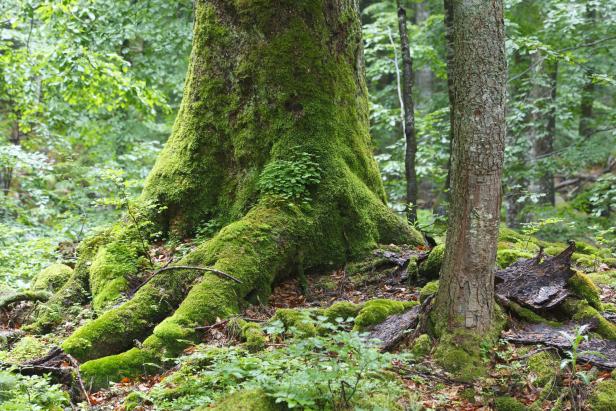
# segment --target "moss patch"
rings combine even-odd
[[[430,353],[433,345],[430,337],[426,334],[419,335],[413,342],[411,349],[411,352],[415,357],[420,358],[425,356]]]
[[[197,411],[213,410],[228,411],[234,410],[241,411],[276,411],[284,409],[282,405],[276,403],[274,399],[266,395],[263,391],[257,390],[252,390],[248,391],[239,391],[231,394],[218,403],[212,408],[210,406],[197,408]]]
[[[419,303],[413,301],[409,302],[405,302],[383,299],[376,299],[366,302],[359,312],[355,320],[354,330],[363,330],[373,325],[379,324],[392,315],[399,314]]]
[[[524,259],[529,259],[535,256],[530,252],[513,249],[499,249],[497,252],[497,262],[498,266],[502,269],[507,267],[519,260]]]
[[[559,374],[559,360],[551,353],[544,351],[533,355],[528,358],[527,364],[529,371],[533,373],[536,377],[535,384],[540,387],[544,387],[549,383],[554,381]]]
[[[569,279],[568,284],[569,286],[579,298],[585,299],[592,307],[598,310],[602,310],[602,305],[600,297],[600,290],[586,274],[576,271],[574,275]]]
[[[612,411],[615,409],[616,399],[616,380],[605,380],[597,383],[593,390],[588,402],[591,407],[594,411]]]
[[[50,291],[53,292],[57,291],[66,283],[73,273],[73,269],[67,265],[61,264],[53,264],[42,270],[34,279],[31,285],[31,289],[36,290]]]
[[[495,398],[494,403],[494,407],[495,411],[526,411],[528,408],[523,404],[516,399],[512,397],[506,396]]]
[[[335,303],[323,311],[323,315],[327,317],[329,321],[334,321],[338,318],[341,318],[345,320],[349,318],[355,318],[361,310],[362,306],[361,304],[356,304],[346,301],[341,301]]]
[[[436,280],[426,284],[425,286],[421,288],[419,298],[420,303],[422,303],[430,296],[435,295],[438,291],[439,286],[439,282],[440,281]]]
[[[440,244],[433,248],[430,253],[427,259],[419,265],[418,269],[419,271],[419,275],[427,279],[432,280],[438,279],[443,260],[445,249],[445,244]]]
[[[271,320],[273,321],[280,320],[288,332],[297,333],[300,335],[309,336],[313,336],[317,335],[317,329],[308,311],[299,309],[278,309]]]
[[[605,318],[585,300],[578,300],[569,298],[561,305],[566,314],[572,318],[572,320],[580,321],[597,320],[597,325],[596,332],[605,338],[613,340],[616,340],[616,326]]]

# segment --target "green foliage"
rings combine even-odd
[[[516,399],[512,397],[506,396],[502,396],[504,397],[499,397],[495,398],[494,403],[494,409],[497,411],[525,411],[529,409],[523,404]]]
[[[61,411],[70,406],[69,395],[63,391],[60,385],[51,384],[49,377],[33,376],[24,376],[6,371],[0,371],[0,409],[10,411],[14,410],[47,411]]]
[[[305,152],[299,152],[296,147],[289,160],[275,160],[266,165],[259,178],[258,187],[264,195],[269,196],[287,201],[301,203],[307,203],[310,199],[310,188],[318,184],[321,179],[321,169],[313,154]]]
[[[361,334],[341,330],[338,325],[327,322],[317,323],[319,328],[325,328],[330,332],[324,336],[299,337],[288,340],[283,348],[252,354],[238,347],[220,348],[201,347],[189,357],[180,360],[180,371],[170,376],[152,391],[151,399],[157,407],[164,409],[188,410],[200,406],[221,401],[221,406],[229,401],[224,399],[228,393],[238,391],[257,391],[291,408],[310,409],[347,409],[360,404],[365,409],[371,409],[385,398],[392,403],[402,394],[402,387],[398,381],[385,375],[384,371],[395,357],[390,354],[379,352],[378,348],[365,340]]]

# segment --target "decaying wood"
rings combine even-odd
[[[503,337],[511,342],[521,344],[541,344],[555,348],[561,351],[566,351],[571,349],[573,340],[581,326],[584,332],[592,331],[597,325],[591,321],[583,324],[571,322],[558,327],[541,324],[529,324],[518,330],[511,330],[503,333]],[[583,363],[588,363],[595,366],[606,369],[612,369],[616,368],[616,341],[593,338],[589,338],[581,343],[577,350],[578,356],[578,360]]]
[[[380,340],[379,346],[381,350],[385,351],[394,348],[403,338],[407,334],[416,327],[421,309],[421,306],[417,305],[411,309],[401,314],[391,316],[381,323],[375,326],[368,336],[369,339],[376,339]]]
[[[409,248],[401,248],[400,251],[394,251],[379,249],[374,251],[374,255],[382,258],[386,260],[390,263],[391,267],[395,268],[392,274],[394,278],[394,282],[400,283],[408,280],[409,278],[408,268],[411,261],[416,259],[417,265],[427,259],[429,253]],[[390,268],[384,265],[385,266],[374,267],[380,270]]]
[[[495,274],[496,280],[495,291],[498,299],[505,301],[511,300],[522,306],[538,311],[551,309],[560,304],[570,293],[567,287],[567,282],[575,272],[571,267],[571,256],[575,251],[575,242],[570,242],[569,246],[557,256],[551,257],[544,257],[542,249],[535,258],[518,261],[507,268],[499,271]]]

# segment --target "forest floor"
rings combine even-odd
[[[613,378],[610,371],[597,369],[588,364],[580,364],[576,370],[591,377],[587,385],[569,372],[559,369],[560,362],[533,364],[531,359],[548,352],[555,358],[566,358],[567,354],[545,346],[512,344],[502,339],[496,347],[486,354],[490,359],[488,376],[466,383],[457,382],[433,360],[429,354],[408,364],[395,361],[391,364],[391,369],[403,383],[408,392],[407,399],[401,402],[404,409],[441,410],[544,410],[573,409],[567,397],[573,393],[582,404],[597,383]],[[386,277],[371,281],[354,281],[343,269],[327,275],[308,277],[306,291],[302,292],[298,279],[289,279],[281,283],[274,289],[267,305],[249,306],[242,314],[243,318],[261,322],[269,320],[279,308],[301,309],[305,308],[328,307],[338,301],[350,301],[358,304],[377,298],[383,298],[401,301],[415,301],[419,299],[420,288],[397,283]],[[143,393],[144,397],[163,380],[177,371],[177,367],[163,374],[145,377],[137,380],[126,379],[90,396],[94,410],[123,410],[126,396],[135,392]],[[226,321],[221,320],[206,330],[203,339],[204,344],[211,346],[227,346],[241,343],[237,339],[229,336],[225,329]],[[616,286],[602,285],[601,298],[603,303],[616,303]],[[146,410],[161,409],[146,401],[134,410]],[[495,405],[494,398],[517,399],[517,402],[505,401]],[[402,352],[410,347],[401,346],[396,349]],[[277,349],[277,344],[273,343],[267,349]],[[185,354],[190,355],[195,349],[188,349]],[[581,405],[581,409],[593,409],[586,405]]]
[[[583,356],[582,348],[563,347],[559,349],[539,344],[514,344],[507,341],[507,332],[525,326],[520,312],[508,312],[508,326],[495,346],[481,348],[481,356],[488,365],[485,375],[454,377],[439,366],[433,341],[425,334],[412,343],[405,336],[391,353],[379,353],[379,347],[367,344],[365,335],[385,319],[408,313],[438,287],[434,279],[438,277],[443,246],[434,249],[385,246],[363,260],[331,273],[281,280],[265,304],[248,306],[236,317],[197,327],[201,332],[201,343],[188,348],[174,366],[158,374],[132,379],[125,378],[106,389],[88,394],[88,400],[72,408],[112,411],[186,410],[214,408],[218,410],[284,410],[276,404],[269,408],[229,406],[226,400],[234,393],[264,391],[288,404],[295,403],[295,409],[376,410],[482,410],[515,411],[616,409],[616,380],[608,368],[601,369],[579,361],[574,365],[570,357]],[[568,283],[574,297],[602,310],[606,322],[616,318],[616,264],[609,251],[581,243],[562,267],[585,281],[586,289],[581,293]],[[503,229],[499,243],[498,263],[501,268],[514,268],[545,253],[543,261],[564,261],[553,256],[566,254],[567,244],[544,242]],[[0,350],[0,362],[18,363],[42,356],[93,315],[89,308],[80,306],[77,315],[52,334],[41,336],[25,336],[9,349]],[[35,392],[42,404],[49,403],[50,386],[32,380],[6,391],[27,399]],[[161,247],[152,251],[158,263],[164,265],[173,257],[173,251]],[[0,317],[0,328],[20,328],[4,311]],[[14,383],[0,370],[0,411],[4,389]],[[23,303],[11,312],[27,316],[35,308],[29,303]],[[570,318],[549,317],[544,323],[567,325]],[[570,330],[564,338],[581,342],[585,337]],[[529,277],[524,277],[523,289],[529,289]],[[616,324],[610,324],[607,331],[616,334]],[[356,379],[355,388],[345,382]],[[240,405],[248,400],[240,396]],[[534,319],[526,313],[526,321]]]

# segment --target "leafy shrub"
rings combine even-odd
[[[309,153],[296,151],[289,160],[276,160],[267,164],[260,176],[258,183],[258,187],[263,194],[289,201],[304,203],[308,202],[310,198],[310,194],[309,190],[310,186],[320,183],[321,173],[319,165],[315,160],[315,156]]]
[[[55,385],[50,383],[49,378],[38,376],[24,376],[4,371],[0,371],[0,409],[5,410],[25,410],[36,411],[40,410],[57,411],[63,410],[70,405],[68,394],[63,392],[60,385]]]
[[[159,409],[188,410],[200,405],[209,404],[220,400],[227,394],[240,390],[261,390],[278,402],[285,403],[289,408],[310,409],[348,409],[360,404],[362,408],[372,399],[380,401],[385,397],[392,403],[403,394],[403,389],[399,382],[383,372],[395,357],[391,354],[380,352],[376,346],[369,342],[360,333],[342,331],[342,321],[338,324],[327,323],[325,317],[320,317],[318,327],[329,329],[331,333],[325,336],[300,337],[289,340],[287,346],[279,349],[250,353],[238,347],[222,348],[201,347],[189,357],[183,359],[180,371],[170,376],[152,391],[151,399]]]

